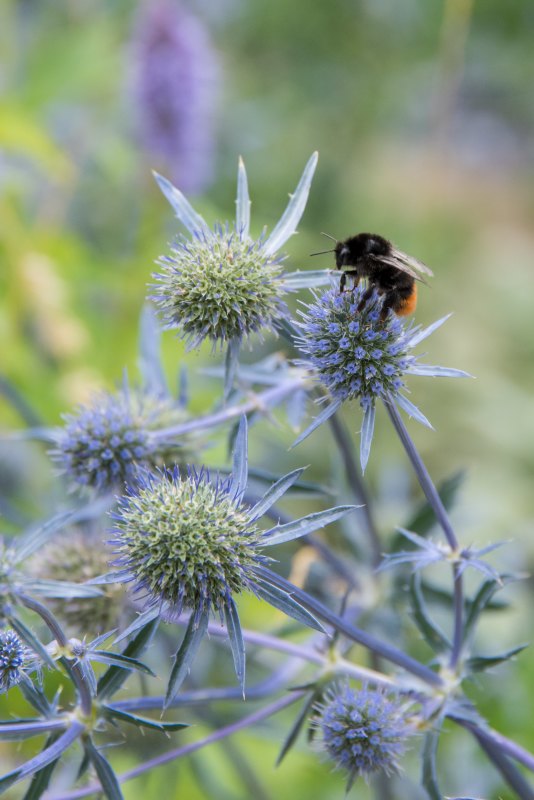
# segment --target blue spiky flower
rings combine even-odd
[[[24,675],[23,670],[28,664],[28,651],[19,636],[11,629],[0,630],[0,692],[6,692],[13,686],[17,685],[22,680]]]
[[[399,760],[404,753],[415,730],[407,717],[406,710],[396,698],[390,698],[382,691],[364,687],[358,692],[345,685],[331,690],[323,703],[318,706],[319,717],[316,723],[322,734],[322,744],[329,758],[348,773],[347,792],[358,776],[369,777],[372,773],[383,772],[388,775],[399,771]]]
[[[246,419],[242,418],[236,441],[232,474],[228,479],[191,468],[182,476],[178,468],[159,470],[137,476],[113,514],[115,524],[111,543],[116,554],[114,565],[118,582],[131,583],[136,593],[145,599],[146,609],[140,617],[141,622],[161,614],[171,622],[184,611],[191,612],[184,646],[193,654],[207,628],[209,616],[213,611],[226,621],[238,677],[244,682],[244,647],[234,598],[246,589],[305,624],[321,628],[311,615],[287,593],[270,584],[264,569],[270,559],[262,553],[265,548],[295,539],[338,519],[353,510],[354,506],[343,506],[312,514],[292,522],[262,530],[258,524],[261,517],[302,474],[300,469],[281,477],[255,505],[249,505],[244,498],[247,481],[247,448]],[[176,680],[169,689],[167,700],[174,696],[179,684]]]
[[[426,417],[407,397],[406,377],[410,375],[464,377],[468,374],[456,369],[420,364],[412,349],[447,320],[448,315],[424,329],[413,322],[405,323],[391,311],[384,321],[381,317],[383,298],[375,291],[360,311],[358,310],[366,287],[357,287],[354,291],[341,293],[335,288],[315,297],[315,303],[305,305],[305,311],[300,311],[300,335],[294,340],[306,358],[299,363],[313,372],[317,379],[325,388],[331,401],[310,427],[296,441],[303,439],[338,409],[344,401],[358,400],[364,412],[360,453],[362,468],[366,466],[373,433],[376,400],[393,401],[409,415],[428,427],[432,427]]]
[[[317,159],[316,152],[308,162],[296,190],[280,220],[270,235],[253,239],[250,235],[250,203],[244,162],[239,161],[236,221],[231,224],[217,225],[212,229],[191,206],[182,193],[167,180],[156,174],[158,184],[191,237],[179,236],[173,246],[170,255],[159,259],[160,271],[154,275],[156,281],[153,298],[168,329],[176,329],[192,348],[207,339],[215,346],[238,342],[263,329],[273,329],[277,321],[288,313],[281,297],[291,288],[282,272],[282,259],[278,251],[295,231],[304,211]]]
[[[96,394],[89,405],[80,405],[76,412],[64,415],[65,426],[56,432],[55,447],[51,452],[51,456],[72,483],[104,491],[132,480],[139,469],[154,466],[160,463],[172,450],[175,454],[185,449],[185,442],[174,442],[170,448],[153,435],[158,429],[184,420],[184,411],[163,398],[152,396],[144,392],[132,391],[126,386],[114,393],[104,392]]]

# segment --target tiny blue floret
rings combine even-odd
[[[344,401],[357,400],[364,411],[360,455],[362,470],[366,466],[374,429],[376,400],[395,404],[423,424],[432,427],[425,416],[407,397],[406,379],[408,375],[466,377],[467,373],[453,369],[421,364],[412,349],[443,323],[448,316],[424,329],[412,322],[405,323],[391,311],[382,319],[382,297],[375,290],[360,309],[366,288],[360,285],[353,290],[340,293],[336,287],[320,295],[314,294],[315,303],[305,304],[305,310],[300,312],[301,320],[298,324],[301,333],[294,340],[305,358],[296,362],[311,372],[327,391],[328,406],[296,441],[298,443],[335,412]]]

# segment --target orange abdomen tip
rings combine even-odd
[[[410,295],[400,303],[399,307],[394,310],[398,316],[405,316],[410,314],[414,312],[417,304],[417,286],[414,282],[414,285],[412,291]]]

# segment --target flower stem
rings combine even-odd
[[[245,402],[226,407],[219,411],[191,421],[153,432],[151,437],[157,441],[165,440],[170,437],[179,436],[194,431],[214,427],[255,411],[263,411],[280,403],[298,389],[303,389],[303,380],[301,375],[293,380],[289,380],[262,393],[254,394]]]
[[[300,699],[305,691],[293,691],[289,696],[285,696],[251,714],[215,731],[204,738],[175,749],[142,763],[137,767],[118,776],[119,782],[123,783],[139,776],[152,769],[197,751],[208,745],[221,740],[241,730],[266,719],[284,709]],[[59,795],[53,795],[49,800],[75,800],[101,791],[100,784],[91,784],[81,789]]]
[[[455,720],[462,724],[469,730],[477,740],[480,746],[499,771],[505,780],[516,793],[519,800],[534,800],[534,791],[516,766],[511,762],[507,753],[503,752],[501,742],[497,741],[489,732],[474,724],[466,723],[465,721]],[[529,768],[532,769],[532,763]]]
[[[68,640],[60,624],[52,612],[41,603],[33,598],[23,594],[18,594],[19,601],[27,608],[38,614],[45,623],[55,638],[60,647],[64,647],[68,644]],[[92,708],[92,700],[90,690],[84,678],[83,672],[79,664],[72,664],[67,658],[60,658],[61,662],[72,677],[78,691],[80,699],[80,704],[82,711],[85,716],[90,716]]]
[[[16,723],[0,723],[0,733],[7,733],[14,738],[18,734],[23,738],[24,733],[30,736],[66,729],[69,724],[69,720],[63,716],[57,719],[34,720]]]
[[[442,528],[451,550],[456,551],[459,545],[446,510],[435,486],[406,428],[393,399],[387,396],[383,401],[395,429],[411,462],[420,485],[430,506],[433,510],[437,520]],[[459,662],[463,638],[464,605],[463,600],[463,579],[457,564],[453,564],[454,584],[453,590],[454,598],[454,627],[452,648],[449,663],[450,668],[454,670]]]
[[[343,460],[347,481],[357,503],[363,504],[362,513],[365,524],[365,529],[371,548],[373,564],[377,567],[381,560],[382,549],[379,536],[371,514],[368,493],[361,477],[361,472],[354,457],[349,435],[341,416],[336,412],[329,421],[337,445]]]
[[[302,669],[302,662],[316,665],[346,676],[375,685],[384,686],[394,691],[398,688],[394,679],[381,673],[349,662],[342,658],[334,662],[317,650],[290,642],[271,635],[243,629],[243,638],[247,643],[284,653],[293,656],[281,667],[257,684],[247,687],[246,694],[247,702],[260,700],[281,690],[289,684]],[[199,689],[180,692],[168,706],[170,708],[180,708],[184,706],[209,704],[214,702],[242,700],[242,691],[238,686]],[[135,697],[108,703],[114,708],[126,711],[143,711],[161,708],[165,700],[164,696]],[[226,639],[228,635],[227,628],[213,621],[208,627],[209,635]],[[176,622],[187,625],[188,618],[184,616]],[[317,641],[318,633],[311,641]]]
[[[463,642],[464,622],[464,589],[463,577],[460,571],[459,563],[453,564],[453,596],[454,608],[453,639],[449,665],[451,669],[455,669],[459,660]]]
[[[395,689],[395,682],[388,676],[376,671],[350,662],[342,658],[332,661],[331,656],[326,656],[312,646],[308,647],[267,634],[243,628],[242,632],[245,642],[258,646],[286,653],[307,662],[332,669],[341,674],[346,675],[358,680]],[[214,622],[208,625],[208,633],[212,636],[228,638],[227,628]],[[323,634],[315,634],[311,639],[311,644],[324,639]],[[246,699],[250,699],[248,689]],[[183,624],[187,623],[184,617]]]
[[[390,418],[411,462],[421,487],[429,504],[433,510],[439,523],[443,530],[451,549],[456,550],[458,546],[458,542],[447,513],[436,488],[409,434],[393,400],[389,397],[383,401]]]
[[[241,687],[231,686],[229,687],[207,687],[203,689],[194,689],[186,691],[180,691],[174,699],[168,704],[168,708],[182,708],[186,706],[200,706],[217,702],[244,701]],[[285,688],[289,682],[294,680],[298,670],[293,669],[297,659],[291,659],[282,668],[271,674],[264,680],[257,684],[247,687],[246,694],[246,702],[254,702],[264,699]],[[152,695],[147,697],[139,697],[108,703],[109,707],[125,711],[134,711],[161,710],[166,698],[161,695]]]
[[[42,604],[29,596],[22,594],[18,594],[18,597],[24,606],[38,614],[43,620],[55,638],[59,646],[63,647],[67,645],[68,640],[59,622],[49,609],[48,609]]]
[[[481,727],[474,722],[458,717],[451,713],[450,718],[468,730],[480,740],[483,739],[493,744],[502,754],[510,757],[517,761],[526,767],[532,772],[534,772],[534,755],[511,740],[494,730],[488,727]]]
[[[84,730],[84,726],[79,720],[72,720],[68,728],[56,740],[40,753],[36,756],[24,763],[16,770],[17,774],[14,782],[27,777],[33,774],[37,774],[49,764],[58,760],[65,751],[80,737]]]

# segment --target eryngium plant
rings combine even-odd
[[[177,217],[190,234],[190,238],[179,236],[172,247],[171,255],[159,259],[160,272],[156,272],[153,299],[167,328],[176,329],[192,348],[205,340],[220,346],[234,344],[237,348],[242,340],[265,329],[271,330],[288,313],[282,298],[289,288],[283,276],[280,249],[295,232],[305,207],[317,161],[315,153],[308,162],[296,190],[280,220],[270,235],[253,238],[250,233],[250,203],[244,162],[239,161],[235,223],[218,224],[212,229],[191,206],[182,193],[167,180],[156,174],[160,188],[174,209]]]
[[[406,377],[413,375],[439,377],[466,377],[466,373],[457,369],[421,364],[412,350],[447,320],[446,316],[424,329],[413,322],[404,322],[391,311],[385,320],[380,319],[383,299],[375,290],[360,312],[358,309],[367,288],[360,286],[352,291],[339,292],[336,288],[315,297],[315,303],[305,305],[306,311],[300,311],[299,336],[294,339],[306,359],[298,363],[309,368],[328,393],[329,404],[297,441],[301,441],[339,409],[342,403],[349,400],[358,400],[364,412],[361,439],[360,455],[362,470],[366,467],[374,430],[376,400],[387,400],[394,402],[409,415],[428,427],[432,427],[426,417],[407,397]]]
[[[230,636],[236,672],[243,689],[245,677],[244,645],[234,597],[247,590],[266,600],[300,621],[323,630],[312,616],[289,594],[276,590],[258,570],[272,560],[264,555],[264,549],[301,537],[338,519],[353,510],[355,506],[341,506],[261,531],[258,521],[299,477],[303,470],[297,470],[279,479],[257,503],[251,506],[242,500],[248,481],[247,424],[244,416],[237,433],[232,474],[227,480],[216,476],[212,480],[208,471],[191,469],[183,478],[178,468],[139,476],[119,501],[118,510],[112,514],[115,521],[114,536],[111,542],[117,556],[114,565],[118,570],[117,580],[133,584],[135,592],[144,598],[147,608],[143,618],[161,614],[168,620],[177,619],[183,611],[191,612],[185,642],[187,653],[186,664],[190,663],[206,630],[211,612],[216,612],[226,623]],[[185,675],[183,650],[177,661],[179,668],[171,677],[166,703],[174,697]]]
[[[183,311],[165,320],[193,344],[205,339],[228,347],[221,402],[201,416],[184,415],[186,380],[173,404],[159,356],[159,332],[153,312],[145,308],[141,322],[142,404],[130,403],[125,390],[80,410],[59,435],[38,427],[33,434],[65,445],[62,464],[72,483],[115,492],[112,571],[100,561],[101,552],[88,553],[57,533],[87,523],[98,529],[113,502],[110,491],[96,497],[83,492],[77,503],[15,533],[8,523],[0,552],[0,688],[24,703],[25,718],[0,720],[0,740],[38,739],[32,755],[0,778],[1,792],[18,781],[31,780],[26,798],[102,795],[120,800],[122,783],[266,719],[301,699],[303,703],[285,738],[280,759],[290,751],[302,729],[319,732],[325,753],[353,780],[380,777],[379,792],[397,798],[396,775],[415,728],[420,736],[423,789],[432,800],[445,797],[437,757],[442,724],[462,726],[482,748],[513,793],[496,786],[492,794],[532,800],[533,792],[517,763],[534,772],[534,756],[492,728],[464,693],[464,686],[482,671],[518,655],[522,647],[478,653],[476,627],[482,616],[504,607],[494,596],[511,577],[485,561],[495,547],[465,547],[447,514],[454,493],[450,482],[437,491],[404,423],[401,411],[427,422],[406,395],[413,375],[464,374],[420,363],[414,347],[444,320],[423,329],[390,314],[381,321],[381,300],[375,293],[359,312],[360,291],[318,295],[300,318],[301,364],[288,367],[288,354],[263,354],[256,363],[237,365],[239,346],[252,332],[277,326],[286,338],[295,323],[277,318],[282,292],[325,284],[325,272],[283,274],[276,265],[279,250],[300,220],[315,165],[313,157],[293,198],[271,236],[254,240],[249,234],[249,204],[244,167],[239,170],[236,224],[210,230],[174,186],[160,178],[160,184],[191,236],[180,243],[179,269],[171,264],[161,287],[160,315],[173,311],[171,286],[188,289],[176,298]],[[287,402],[289,419],[299,425],[303,396],[314,384],[328,404],[305,434],[329,417],[342,464],[326,487],[301,479],[301,468],[280,477],[260,458],[248,482],[246,421],[231,432],[235,445],[230,478],[213,469],[183,466],[185,436],[210,428],[213,433],[246,415],[254,422]],[[411,515],[404,543],[382,537],[355,460],[352,442],[335,410],[352,399],[364,406],[361,463],[367,462],[377,400],[382,402],[409,459],[428,505]],[[117,725],[171,733],[187,723],[161,719],[161,711],[181,706],[215,730],[146,759],[119,776],[115,771]],[[92,620],[81,609],[89,599],[96,619],[98,604],[123,583],[130,586],[139,614],[126,628],[121,617],[93,639]],[[354,506],[339,506],[293,519],[277,504],[298,490],[302,504],[335,491],[350,493],[366,509],[349,515]],[[202,286],[208,302],[201,308],[195,280],[186,283],[187,251],[211,270],[213,284]],[[264,618],[268,633],[253,620],[242,629],[240,618],[249,613],[247,594],[274,607],[282,616]],[[239,685],[223,686],[223,658],[206,639],[205,633],[229,643]],[[175,653],[165,695],[160,697],[153,671],[166,672],[165,654],[177,627],[185,631]],[[385,610],[387,573],[376,576],[377,553],[391,551],[384,564],[397,570],[395,601]],[[309,563],[321,558],[321,601],[302,588]],[[65,790],[65,777],[91,766],[94,777],[78,788]],[[82,626],[73,639],[63,628],[59,600]],[[460,790],[472,796],[481,793],[471,770]],[[235,278],[241,268],[241,281],[220,292],[219,273]],[[427,582],[428,567],[452,578],[437,585]],[[341,519],[336,540],[316,529]],[[266,307],[257,283],[260,271],[270,285]],[[409,623],[425,641],[413,656]],[[238,293],[252,273],[255,283],[242,303]],[[247,796],[258,794],[256,780],[245,776]],[[44,572],[35,576],[29,563],[40,558]],[[245,678],[245,645],[254,657]],[[88,583],[83,581],[95,567],[105,573]],[[278,572],[270,561],[273,554],[284,560]],[[202,641],[197,670],[189,672]],[[132,676],[136,672],[143,676],[142,692]],[[244,688],[254,710],[243,705]],[[0,507],[13,511],[5,502],[0,486]],[[361,542],[361,525],[371,535]],[[294,559],[283,545],[292,541]],[[347,688],[349,679],[364,689]],[[199,464],[193,452],[186,463]],[[323,465],[326,453],[313,456]],[[159,631],[160,621],[174,625]],[[240,301],[231,307],[233,290]]]
[[[372,689],[366,686],[359,690],[354,690],[347,685],[330,689],[323,703],[317,706],[318,717],[316,724],[322,735],[322,744],[328,756],[338,768],[344,769],[348,773],[347,792],[351,788],[354,781],[358,776],[368,777],[374,773],[383,772],[390,775],[399,770],[401,758],[415,732],[414,723],[407,718],[406,708],[398,698],[389,696],[382,690]]]

